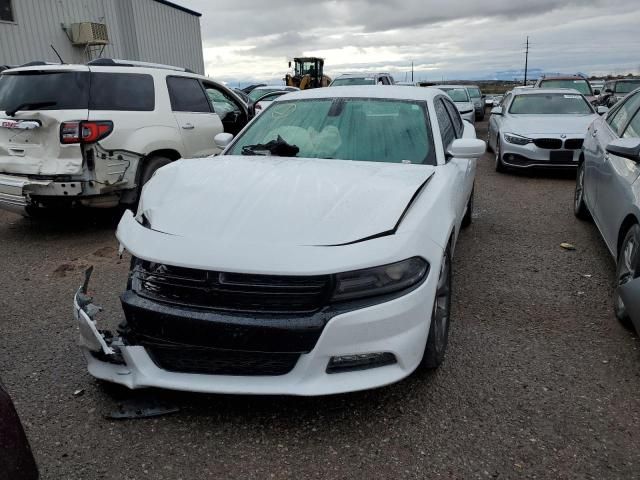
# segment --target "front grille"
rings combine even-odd
[[[253,313],[265,312],[272,313],[296,313],[317,311],[328,302],[332,283],[330,275],[316,276],[293,276],[261,275],[217,272],[176,267],[144,261],[135,260],[132,281],[134,291],[147,298],[177,305],[225,311]]]
[[[300,356],[300,353],[272,353],[231,351],[203,348],[179,346],[147,346],[146,351],[157,366],[162,369],[170,372],[215,375],[248,376],[276,376],[288,374],[295,366]]]
[[[534,143],[537,147],[545,149],[558,149],[562,148],[562,140],[558,139],[550,138],[540,138],[534,140]]]
[[[565,148],[567,149],[578,150],[582,148],[584,141],[583,139],[567,139],[565,142]]]

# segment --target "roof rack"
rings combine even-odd
[[[140,67],[162,69],[196,74],[192,70],[185,68],[168,65],[153,63],[138,61],[123,60],[119,59],[102,58],[90,61],[86,65],[93,66],[108,66],[131,67]]]
[[[61,65],[58,63],[49,62],[43,61],[33,61],[18,66],[14,68],[19,68],[35,66],[54,65]]]

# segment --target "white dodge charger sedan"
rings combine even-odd
[[[420,366],[435,368],[443,361],[449,333],[452,261],[460,228],[471,223],[476,159],[485,152],[485,142],[477,139],[472,125],[463,121],[452,101],[441,91],[423,88],[373,87],[340,87],[292,93],[278,98],[235,139],[226,133],[215,140],[227,148],[220,157],[177,161],[159,170],[144,188],[137,215],[127,211],[118,226],[117,238],[132,257],[129,279],[121,298],[125,319],[116,332],[103,331],[97,322],[98,311],[84,285],[75,297],[75,315],[89,372],[97,378],[135,388],[152,387],[201,392],[260,394],[321,395],[373,388],[399,381]]]

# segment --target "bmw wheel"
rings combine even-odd
[[[629,230],[622,244],[617,263],[617,273],[616,277],[617,281],[616,287],[623,285],[640,276],[640,225],[634,224]],[[616,316],[626,327],[631,327],[631,321],[617,287],[614,293],[614,307]]]
[[[575,191],[574,200],[574,213],[577,218],[584,220],[590,220],[590,213],[586,204],[584,200],[584,180],[585,174],[584,161],[579,166],[577,174]]]
[[[496,137],[495,160],[495,168],[496,172],[503,173],[507,170],[502,160],[501,145],[500,138],[500,134],[501,133],[497,132]]]
[[[429,369],[436,369],[444,360],[448,339],[451,304],[451,258],[449,246],[444,254],[441,265],[433,308],[428,336],[425,350],[422,362],[423,366]]]

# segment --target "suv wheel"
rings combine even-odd
[[[139,188],[141,193],[143,187],[151,178],[156,171],[160,168],[172,162],[172,160],[166,157],[160,156],[154,156],[147,159],[143,166],[143,169],[140,178]]]

